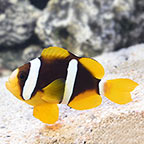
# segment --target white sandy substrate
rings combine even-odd
[[[133,102],[125,105],[118,105],[110,102],[107,98],[103,97],[103,103],[98,107],[90,110],[84,111],[78,111],[71,109],[66,106],[60,106],[60,117],[58,122],[53,125],[49,125],[45,124],[34,118],[32,114],[33,108],[25,103],[18,100],[11,94],[6,90],[5,86],[5,82],[8,78],[1,78],[0,81],[0,144],[88,144],[144,144],[144,83],[144,44],[134,46],[127,49],[123,49],[118,52],[107,53],[95,58],[97,60],[105,67],[106,74],[104,79],[110,79],[123,77],[132,79],[139,83],[139,85],[132,94],[133,98]]]

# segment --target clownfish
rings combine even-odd
[[[128,79],[114,79],[105,81],[102,88],[100,88],[100,83],[105,74],[103,66],[100,63],[93,59],[85,57],[80,57],[76,56],[70,52],[62,48],[56,47],[50,47],[44,49],[41,54],[41,56],[32,60],[28,63],[16,69],[10,76],[6,84],[7,89],[15,96],[19,99],[34,107],[33,112],[34,117],[45,123],[51,124],[55,123],[58,119],[59,115],[59,111],[58,104],[65,104],[74,109],[79,110],[85,110],[94,108],[98,106],[102,103],[101,93],[110,100],[115,103],[120,104],[125,104],[132,101],[130,92],[134,90],[138,84],[132,80]]]

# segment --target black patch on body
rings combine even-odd
[[[71,101],[77,96],[81,93],[82,93],[88,90],[95,90],[97,91],[95,92],[99,94],[99,86],[98,86],[100,81],[101,81],[100,79],[96,79],[83,65],[79,62],[78,63],[78,71],[76,77],[75,83],[73,91],[73,93],[69,102]]]
[[[65,82],[67,75],[67,71],[69,63],[72,59],[76,59],[78,62],[78,69],[74,86],[73,91],[71,98],[69,102],[71,101],[77,96],[81,93],[85,92],[87,90],[91,90],[95,89],[98,94],[99,94],[99,89],[98,84],[99,86],[100,79],[96,79],[79,61],[80,58],[76,56],[69,52],[70,54],[69,56],[63,59],[53,59],[51,60],[43,58],[42,56],[40,57],[39,58],[41,62],[37,83],[35,88],[32,94],[31,98],[35,95],[38,90],[42,91],[43,88],[47,86],[52,82],[57,79],[63,79]],[[22,95],[24,85],[29,73],[30,67],[30,63],[29,63],[19,68],[20,70],[19,74],[18,75],[19,82],[21,89],[21,97]],[[22,73],[26,76],[25,77],[23,80],[20,78]]]
[[[26,63],[28,64],[24,64],[23,66],[19,67],[19,72],[17,78],[18,76],[18,82],[20,86],[21,92],[21,97],[23,98],[22,94],[23,92],[23,88],[28,77],[28,76],[30,69],[30,63]]]
[[[39,58],[41,62],[41,65],[38,78],[36,86],[33,93],[32,94],[33,97],[39,89],[40,90],[42,91],[43,88],[47,86],[52,82],[57,79],[63,79],[64,81],[66,80],[67,72],[68,65],[71,59],[77,59],[77,57],[73,55],[71,55],[69,56],[64,59],[54,59],[50,60],[48,59],[44,59],[42,56],[40,57]]]
[[[99,94],[99,86],[100,79],[96,79],[79,61],[79,57],[76,56],[71,53],[69,54],[71,55],[64,59],[56,59],[52,60],[44,59],[43,57],[39,57],[40,61],[41,61],[41,65],[38,78],[37,84],[35,88],[33,93],[32,94],[33,97],[39,89],[40,90],[42,91],[43,88],[47,86],[52,82],[57,79],[63,79],[65,82],[67,75],[67,71],[69,63],[72,59],[76,59],[78,62],[78,69],[74,86],[73,91],[71,98],[69,102],[71,101],[77,96],[81,93],[85,92],[87,90],[91,90],[95,89],[98,94]],[[61,101],[60,102],[61,104]]]

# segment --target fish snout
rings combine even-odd
[[[21,91],[20,86],[18,80],[18,76],[17,78],[19,71],[19,69],[17,69],[13,71],[5,85],[6,85],[6,88],[14,95],[18,98],[21,99],[20,95]]]
[[[13,71],[8,80],[11,81],[18,79],[17,77],[19,70],[17,69]]]
[[[8,81],[6,81],[6,88],[9,90],[13,88],[17,85],[18,79],[17,77],[18,73],[18,69],[17,69],[15,70],[14,70],[8,79]]]

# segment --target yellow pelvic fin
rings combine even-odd
[[[62,48],[56,47],[48,47],[50,48],[46,48],[42,51],[41,55],[43,58],[51,60],[56,59],[63,59],[69,56],[70,54],[68,51]]]
[[[58,79],[54,81],[44,88],[43,89],[44,96],[42,98],[43,100],[49,103],[58,103],[62,100],[64,91],[64,88],[65,84],[63,79]]]
[[[80,58],[79,60],[82,65],[86,68],[89,70],[87,71],[90,71],[95,78],[102,79],[104,75],[104,69],[102,65],[96,61],[90,58]]]
[[[84,92],[75,97],[68,105],[73,108],[77,110],[84,110],[94,108],[100,105],[102,101],[102,100],[101,96],[97,94],[95,90],[88,90]]]
[[[48,124],[53,124],[58,120],[59,114],[59,109],[57,105],[58,104],[42,104],[44,105],[35,106],[33,112],[34,117],[35,117],[41,121]]]
[[[132,80],[128,79],[114,79],[112,80],[108,80],[104,85],[104,95],[110,100],[115,103],[120,104],[125,104],[131,102],[132,100],[130,92],[134,90],[138,85],[137,83]]]

